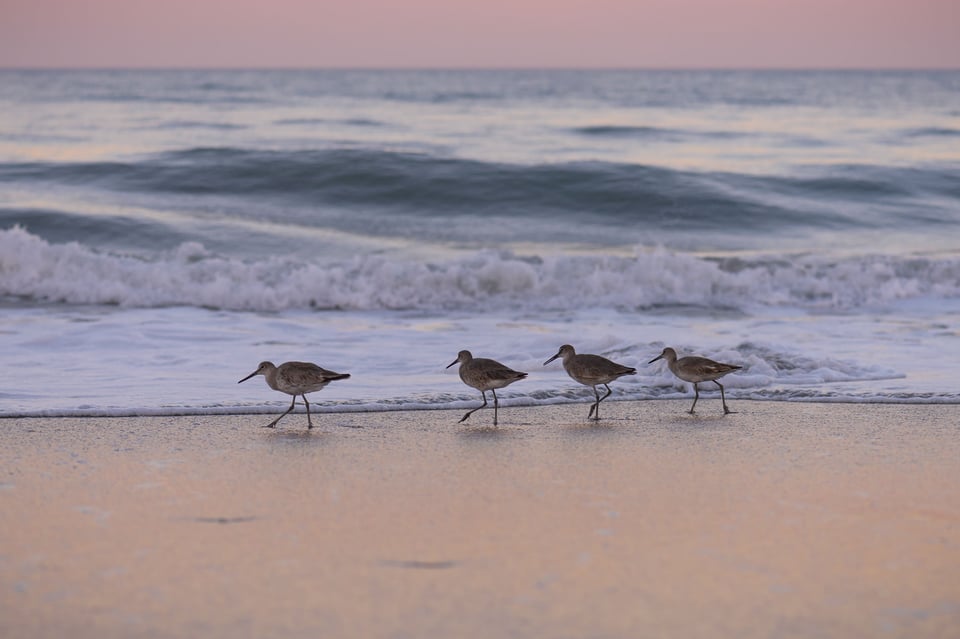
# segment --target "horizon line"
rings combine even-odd
[[[245,66],[199,65],[195,66],[173,65],[138,65],[134,66],[92,65],[67,66],[55,65],[6,65],[0,62],[0,71],[375,71],[379,72],[390,71],[483,71],[494,72],[517,71],[617,71],[710,72],[791,72],[931,72],[935,71],[950,72],[960,71],[960,66],[794,66],[591,66],[551,66],[547,65],[511,66],[481,65],[441,66],[337,65],[297,66],[293,65]]]

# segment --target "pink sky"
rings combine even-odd
[[[960,68],[960,0],[74,0],[0,0],[0,67],[690,67],[773,67]]]

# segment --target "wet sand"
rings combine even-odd
[[[312,433],[302,412],[284,418],[277,431],[260,428],[270,416],[239,416],[0,420],[0,638],[229,637],[960,637],[960,406],[837,405],[731,401],[735,414],[723,418],[717,398],[703,396],[695,418],[685,413],[690,401],[604,402],[603,420],[596,426],[585,419],[589,404],[500,409],[501,428],[490,428],[491,412],[479,410],[463,426],[456,423],[463,411],[316,415]]]

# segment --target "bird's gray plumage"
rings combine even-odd
[[[343,374],[330,371],[312,363],[293,361],[284,363],[277,367],[271,362],[265,361],[260,363],[255,371],[237,382],[241,383],[257,375],[264,375],[268,386],[273,389],[293,396],[293,400],[288,410],[265,427],[272,428],[294,408],[297,396],[301,396],[307,409],[308,423],[308,429],[312,429],[312,421],[310,413],[310,407],[305,395],[323,389],[329,382],[349,378],[351,374]]]

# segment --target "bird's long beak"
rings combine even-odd
[[[558,353],[551,357],[543,363],[544,366],[550,363],[560,357],[560,352],[558,352]]]
[[[650,364],[651,364],[663,358],[663,354],[661,354],[649,362],[647,363]]]
[[[452,362],[447,366],[444,368],[448,369],[459,362],[459,358]]]
[[[258,371],[254,371],[254,372],[242,379],[238,381],[238,384],[248,380],[249,379],[256,375]]]

